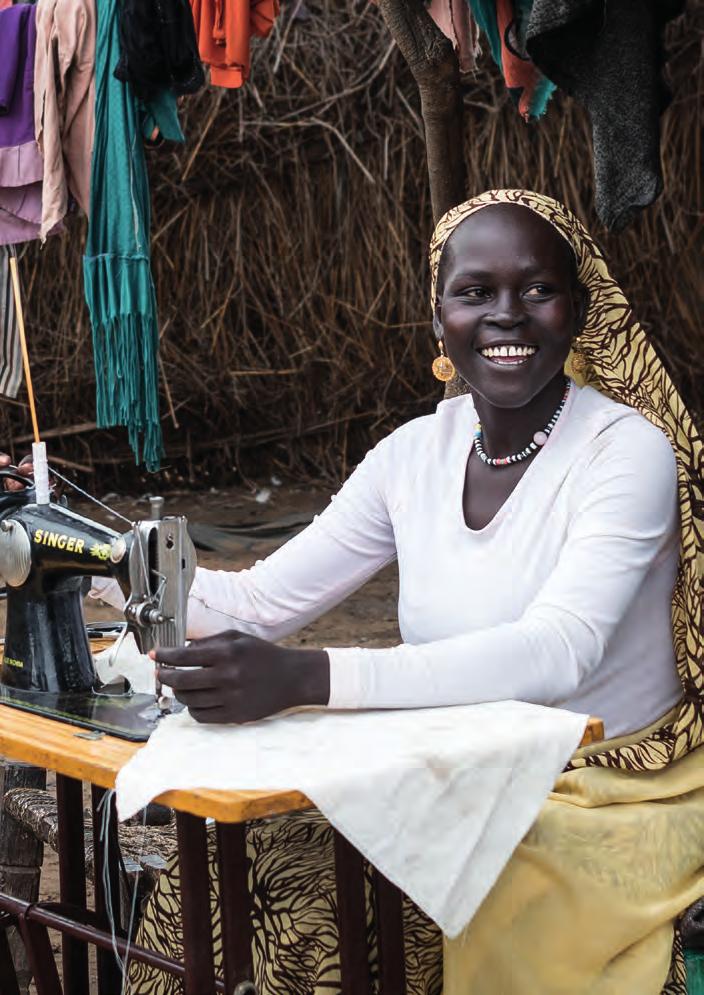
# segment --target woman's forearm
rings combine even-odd
[[[404,644],[384,649],[358,648],[328,649],[330,660],[330,708],[350,709],[441,707],[512,699],[550,706],[571,696],[580,682],[584,662],[590,658],[596,662],[602,652],[586,626],[578,631],[574,621],[554,618],[505,623],[489,629],[419,645]]]

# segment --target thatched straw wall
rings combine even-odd
[[[433,353],[428,315],[425,245],[432,228],[416,88],[374,7],[358,0],[307,0],[308,19],[281,19],[274,35],[257,49],[252,85],[241,92],[207,91],[185,107],[186,148],[154,155],[150,161],[154,195],[153,262],[162,331],[162,406],[168,457],[167,482],[218,482],[272,471],[312,476],[342,477],[370,443],[404,419],[429,410],[440,393],[428,370]],[[676,97],[664,123],[665,196],[625,236],[604,239],[612,265],[666,357],[683,392],[700,418],[704,405],[698,388],[704,365],[696,297],[702,245],[701,46],[704,21],[700,8],[670,30],[671,71]],[[30,339],[42,428],[72,431],[51,441],[54,454],[93,469],[88,486],[141,487],[122,433],[86,430],[95,417],[90,337],[81,281],[82,222],[76,221],[67,238],[28,248],[22,260]],[[562,197],[601,235],[593,216],[589,132],[584,113],[559,96],[540,126],[524,126],[486,58],[481,71],[468,89],[466,149],[472,193],[492,185],[525,185]],[[18,452],[29,429],[26,407],[2,405],[3,438],[13,438]]]

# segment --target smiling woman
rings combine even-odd
[[[495,204],[467,217],[447,239],[438,263],[437,294],[434,309],[434,331],[462,379],[469,385],[479,419],[475,432],[475,451],[480,460],[467,462],[464,517],[476,527],[487,524],[505,501],[552,430],[567,400],[564,366],[585,316],[588,297],[586,289],[578,280],[574,250],[549,222],[523,205]],[[496,481],[483,468],[518,464]]]
[[[515,423],[514,434],[525,436],[530,419],[544,420],[551,406],[553,411],[564,389],[564,365],[585,314],[587,299],[586,289],[578,281],[574,251],[547,221],[522,205],[497,204],[468,217],[450,236],[441,256],[434,316],[435,334],[444,338],[446,351],[461,376],[469,385],[485,422],[491,408],[521,407],[521,421]]]
[[[441,402],[435,413],[402,426],[370,452],[321,516],[273,555],[243,573],[197,571],[189,603],[189,648],[157,651],[160,677],[202,722],[244,722],[303,704],[349,709],[427,707],[515,699],[601,716],[610,740],[576,755],[464,935],[446,945],[441,983],[436,932],[417,910],[405,909],[409,988],[413,995],[583,995],[686,995],[674,927],[678,915],[704,892],[701,834],[704,830],[704,633],[701,626],[702,446],[685,409],[590,236],[567,209],[540,194],[510,190],[488,192],[452,210],[438,224],[430,246],[435,334],[471,393]],[[320,817],[309,816],[304,860],[317,859],[321,873],[296,878],[288,821],[268,825],[265,848],[254,826],[249,838],[255,879],[264,866],[317,921],[290,958],[290,936],[274,924],[296,919],[283,905],[264,909],[257,938],[257,989],[264,995],[337,990],[339,950],[321,937],[335,937],[330,841]],[[395,557],[399,561],[401,645],[386,649],[346,648],[295,650],[275,644],[332,607]],[[179,948],[178,869],[173,860],[146,913],[141,939],[173,952]],[[577,343],[587,363],[588,386],[565,376]],[[170,991],[133,967],[133,995]]]

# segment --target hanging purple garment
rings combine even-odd
[[[35,140],[34,119],[34,61],[36,45],[36,9],[32,4],[23,4],[0,10],[0,245],[27,241],[38,237],[41,210],[43,161]]]

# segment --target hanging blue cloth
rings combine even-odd
[[[512,98],[525,118],[539,118],[545,113],[549,100],[557,87],[535,67],[526,51],[526,34],[534,0],[467,0],[476,23],[487,39],[493,59],[501,70]]]
[[[492,56],[496,64],[501,68],[502,64],[501,55],[501,41],[499,33],[496,11],[496,0],[467,0],[474,19],[477,25],[487,38]]]

